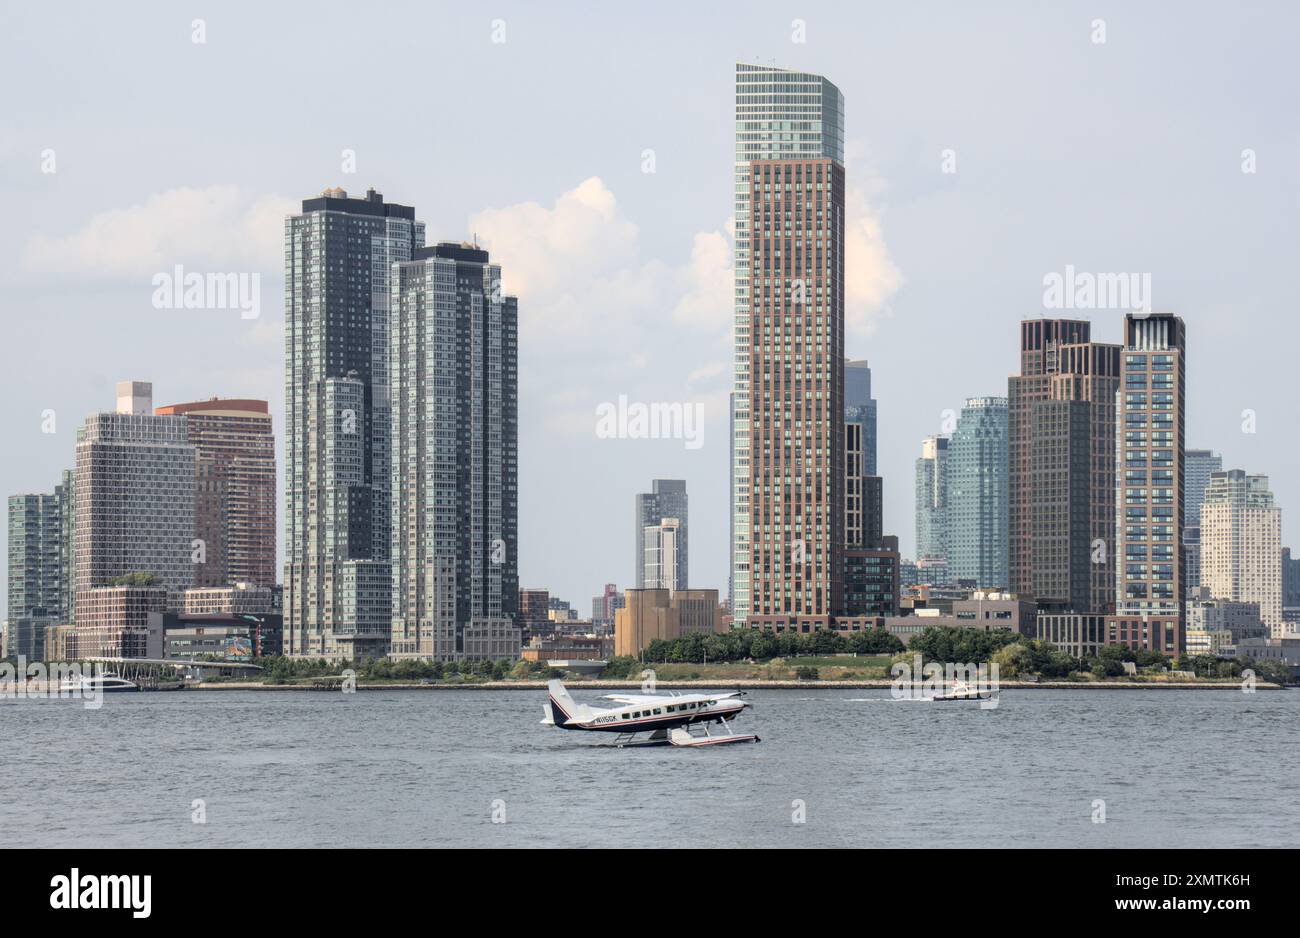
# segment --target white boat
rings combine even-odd
[[[131,681],[113,674],[89,676],[80,675],[62,681],[59,688],[60,693],[90,693],[94,694],[119,692],[140,691],[139,686]]]
[[[969,700],[978,700],[992,697],[992,689],[987,687],[982,690],[977,686],[973,686],[967,682],[960,680],[954,680],[952,687],[949,691],[942,692],[934,694],[930,699],[936,701]]]

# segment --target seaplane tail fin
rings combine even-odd
[[[590,718],[592,711],[590,707],[578,703],[571,697],[561,681],[557,679],[548,682],[552,718],[555,725],[561,726],[570,721],[578,722]]]

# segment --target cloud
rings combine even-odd
[[[687,377],[687,386],[694,388],[704,385],[716,384],[725,378],[728,394],[730,390],[730,382],[732,374],[731,361],[717,360],[705,364],[693,370]]]
[[[851,187],[846,195],[845,279],[846,329],[870,336],[879,320],[889,315],[889,302],[902,286],[902,274],[894,263],[883,234],[882,216],[873,206],[866,190]]]
[[[682,248],[690,254],[679,263],[643,255],[637,224],[626,216],[614,194],[601,178],[591,176],[550,203],[527,202],[480,211],[469,219],[469,227],[501,265],[504,289],[519,296],[521,343],[529,347],[531,360],[573,362],[583,377],[583,395],[537,400],[542,419],[552,432],[577,437],[593,435],[595,406],[625,394],[633,401],[682,401],[709,367],[730,354],[732,293],[731,240],[727,230],[683,232]],[[682,344],[681,327],[693,329],[698,339]]]
[[[582,294],[591,279],[632,261],[637,251],[638,227],[621,215],[614,196],[599,177],[590,177],[558,198],[549,209],[532,201],[501,208],[489,208],[471,217],[470,228],[502,264],[503,285],[508,292],[536,299]]]
[[[573,362],[585,379],[582,398],[547,399],[543,418],[554,432],[577,436],[591,434],[593,406],[626,393],[632,400],[661,401],[708,398],[711,413],[725,419],[731,382],[734,224],[731,220],[716,230],[683,232],[682,248],[690,254],[678,263],[642,256],[637,223],[626,217],[616,197],[600,177],[590,177],[557,197],[549,206],[533,201],[479,211],[468,224],[501,267],[505,290],[519,296],[521,341],[530,348],[530,357]],[[870,332],[902,284],[902,278],[885,242],[881,217],[872,203],[884,184],[869,177],[863,186],[848,192],[846,235],[846,303],[850,330]]]
[[[673,317],[676,323],[709,329],[732,329],[734,298],[734,283],[732,263],[732,241],[718,231],[697,233],[694,238],[690,262],[681,273],[684,291],[674,310]]]
[[[28,239],[23,256],[23,268],[31,274],[89,279],[120,280],[148,278],[177,264],[200,267],[206,271],[261,272],[278,276],[283,266],[283,217],[299,210],[297,202],[274,195],[251,196],[232,184],[201,188],[179,187],[150,196],[144,203],[98,213],[72,234],[61,236],[39,233]]]

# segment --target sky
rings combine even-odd
[[[871,361],[887,531],[913,552],[913,464],[923,437],[945,430],[966,397],[1003,395],[1017,365],[1018,321],[1052,314],[1092,320],[1094,339],[1119,342],[1124,309],[1047,310],[1044,278],[1074,271],[1149,275],[1153,308],[1182,315],[1189,331],[1187,445],[1222,452],[1225,466],[1270,475],[1289,544],[1292,506],[1300,507],[1294,376],[1299,331],[1295,277],[1300,251],[1300,75],[1293,51],[1300,10],[1286,3],[951,3],[799,3],[212,4],[199,11],[173,4],[6,4],[0,15],[0,296],[5,371],[0,491],[50,491],[74,459],[75,429],[91,411],[112,409],[116,380],[152,380],[157,405],[215,396],[269,399],[278,435],[283,427],[283,216],[332,185],[414,206],[432,241],[479,238],[520,305],[520,579],[587,610],[604,582],[631,583],[634,496],[657,478],[685,478],[690,496],[691,587],[728,587],[728,397],[731,381],[731,210],[735,62],[749,62],[821,72],[846,95],[848,355]],[[186,271],[258,274],[260,311],[251,319],[234,309],[156,308],[153,277],[180,264]],[[702,427],[697,439],[627,439],[598,432],[597,409],[620,400],[698,405]]]

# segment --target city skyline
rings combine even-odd
[[[856,245],[859,251],[885,248],[880,254],[855,253],[850,236],[847,266],[877,274],[885,296],[869,336],[860,316],[872,291],[855,293],[851,282],[846,355],[872,361],[875,396],[880,402],[880,472],[886,481],[884,529],[913,557],[907,478],[917,439],[939,432],[942,415],[969,396],[1000,394],[1015,367],[1007,348],[1019,320],[1044,315],[1042,278],[1070,265],[1080,270],[1152,271],[1157,305],[1189,322],[1188,443],[1223,453],[1224,464],[1270,476],[1276,500],[1285,509],[1297,490],[1288,472],[1296,450],[1283,425],[1285,402],[1269,386],[1284,369],[1280,342],[1260,348],[1251,336],[1291,330],[1275,261],[1295,249],[1294,223],[1276,221],[1277,205],[1295,204],[1294,145],[1250,128],[1250,108],[1236,120],[1209,94],[1206,117],[1188,117],[1176,124],[1165,155],[1126,154],[1123,167],[1084,139],[1077,155],[1027,136],[1038,97],[1021,90],[1008,141],[997,145],[957,118],[954,103],[937,108],[940,117],[917,121],[869,92],[877,69],[899,64],[887,52],[871,66],[810,15],[806,45],[790,42],[787,15],[762,26],[733,22],[730,43],[688,38],[707,53],[670,80],[674,91],[622,87],[636,95],[699,95],[681,115],[682,137],[652,117],[649,132],[628,124],[622,150],[594,132],[577,132],[595,150],[502,186],[464,186],[459,193],[441,189],[376,129],[347,132],[356,141],[313,127],[303,148],[275,159],[275,148],[255,140],[218,141],[211,156],[196,155],[185,177],[171,169],[147,178],[104,151],[92,163],[76,133],[34,120],[5,154],[33,177],[17,191],[36,223],[5,233],[10,249],[3,273],[10,297],[31,300],[32,316],[13,317],[19,340],[31,352],[16,364],[14,405],[4,415],[6,435],[32,457],[2,470],[6,492],[49,492],[72,460],[71,433],[117,377],[137,374],[154,382],[161,400],[201,400],[212,394],[269,399],[278,446],[284,446],[276,256],[283,251],[280,207],[268,201],[300,199],[328,185],[370,186],[421,207],[440,236],[471,237],[475,231],[538,298],[520,328],[539,341],[522,345],[521,452],[536,472],[521,479],[521,531],[559,530],[561,518],[626,518],[626,500],[649,476],[684,478],[696,497],[694,582],[726,591],[728,504],[729,272],[704,266],[711,250],[726,254],[729,203],[719,198],[731,135],[731,73],[735,62],[775,58],[778,64],[825,74],[843,90],[849,115],[844,150],[850,187],[854,179],[872,180],[869,210],[847,206],[850,229],[865,219],[879,236]],[[642,332],[579,334],[589,323],[552,255],[529,255],[511,231],[575,233],[571,251],[557,259],[584,272],[598,307],[609,296],[610,270],[656,262],[707,287],[672,297],[672,342],[636,352],[655,367],[629,368]],[[625,582],[606,545],[626,542],[591,521],[563,533],[558,551],[522,536],[521,578],[577,602],[610,581]],[[680,440],[601,440],[592,433],[595,407],[622,392],[639,401],[700,399],[706,406],[701,450],[688,450]],[[190,311],[149,306],[150,276],[182,262],[196,270],[261,272],[260,316],[243,321],[237,311]],[[1139,12],[1111,19],[1111,41],[1100,50],[1087,43],[1086,16],[1035,12],[1028,17],[1071,49],[1065,73],[1111,79],[1085,57],[1100,53],[1130,78],[1152,18]],[[1020,214],[1036,240],[1017,246],[999,221],[974,310],[936,320],[934,308],[958,308],[945,283],[972,275],[973,260],[955,252],[957,230],[970,234],[974,212],[993,196]],[[1267,243],[1247,225],[1231,236],[1191,235],[1172,191],[1176,181],[1197,183],[1198,211],[1259,213],[1270,220]],[[540,51],[541,20],[521,8],[508,14],[508,51],[523,60],[485,78],[491,87],[516,75]],[[196,50],[181,29],[177,68],[193,53],[229,55],[231,43],[256,40],[214,17],[208,48]],[[1243,49],[1231,44],[1195,81],[1209,88],[1234,79]],[[1122,310],[1071,311],[1094,322],[1093,340],[1119,342]],[[1141,240],[1116,235],[1107,211],[1140,205],[1145,227]],[[138,208],[118,229],[123,249],[106,255],[96,216]],[[1076,201],[1051,187],[1082,166],[1097,171]],[[970,61],[956,43],[957,27],[979,26],[954,7],[949,78]],[[620,350],[609,363],[614,374],[574,369],[592,360],[586,342]],[[198,209],[199,234],[179,239],[165,221]],[[466,15],[452,21],[467,37],[481,34],[489,49],[488,24]],[[38,44],[4,68],[37,68],[46,49]],[[1226,128],[1214,136],[1223,152],[1206,154],[1201,119]],[[1253,146],[1260,153],[1261,172],[1245,176],[1239,152]],[[1000,159],[1024,171],[1016,185],[986,168]],[[42,176],[37,157],[47,146],[57,150],[58,172]],[[340,171],[338,154],[354,147],[360,167],[354,176]],[[125,125],[147,126],[147,113],[119,102]],[[948,179],[939,171],[944,147],[954,146],[958,170]],[[925,221],[950,220],[924,255]],[[64,38],[93,61],[99,53],[74,29]],[[1004,64],[994,87],[1011,89],[1020,67]],[[942,101],[934,87],[910,91],[911,104]],[[1116,128],[1140,119],[1141,107],[1120,107]],[[1051,153],[1052,174],[1038,174],[1025,163]],[[196,363],[183,349],[211,349],[215,365]],[[68,363],[69,380],[53,383],[51,362]],[[604,14],[598,25],[636,22],[625,14]],[[40,432],[45,410],[54,411],[54,434]],[[654,149],[655,173],[645,173],[643,150]],[[965,102],[965,91],[949,86],[942,93]],[[65,282],[53,282],[66,265],[77,272]],[[113,73],[101,93],[113,90],[122,79]],[[248,166],[231,155],[249,149]]]

